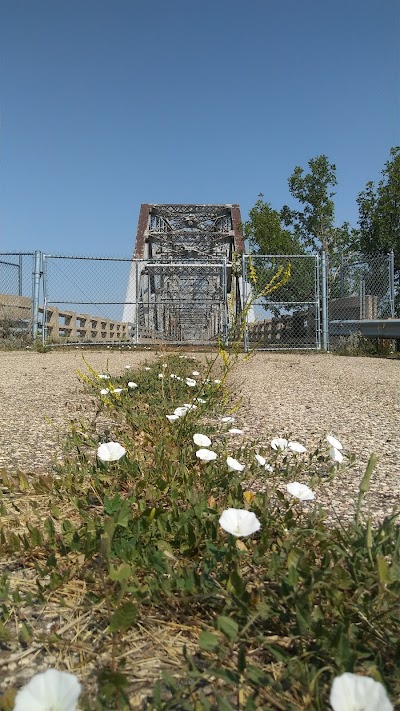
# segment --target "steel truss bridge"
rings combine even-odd
[[[144,341],[197,344],[212,343],[220,337],[227,339],[230,322],[241,310],[241,280],[235,276],[232,266],[233,255],[244,253],[244,245],[239,204],[204,205],[194,204],[141,204],[135,247],[123,314],[123,321],[132,322],[138,343]]]

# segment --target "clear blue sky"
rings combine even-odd
[[[290,201],[287,180],[295,165],[306,167],[309,159],[324,152],[337,166],[336,220],[357,223],[356,197],[368,179],[378,180],[391,146],[400,144],[400,2],[394,0],[163,0],[0,0],[0,251],[39,249],[54,253],[131,256],[141,202],[171,203],[240,203],[244,220],[261,191],[276,210]]]

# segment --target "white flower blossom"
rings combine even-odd
[[[302,501],[314,500],[315,496],[314,492],[307,486],[303,484],[297,482],[287,483],[287,490],[291,495]]]
[[[291,451],[297,453],[303,453],[307,451],[305,447],[303,445],[296,441],[289,441],[287,445],[287,448]]]
[[[392,711],[393,707],[382,684],[367,676],[363,676],[346,672],[334,679],[331,689],[330,697],[330,701],[333,711]]]
[[[52,669],[46,671],[35,675],[17,694],[15,700],[14,711],[75,711],[77,707],[77,703],[81,690],[81,686],[77,678],[72,674]]]
[[[168,420],[172,422],[177,420],[178,418],[179,420],[179,415],[173,414],[167,414],[166,417]]]
[[[196,445],[202,447],[209,447],[211,444],[211,439],[205,435],[198,433],[197,433],[193,435],[193,440]]]
[[[114,388],[112,392],[115,394],[119,394],[124,391],[124,388]]]
[[[342,452],[334,447],[329,448],[329,456],[332,461],[339,464],[343,462],[343,456]]]
[[[255,457],[257,461],[260,465],[261,466],[265,466],[266,462],[266,459],[262,456],[258,454],[256,454]]]
[[[187,377],[185,381],[188,386],[191,387],[195,387],[197,383],[194,379]]]
[[[225,416],[221,418],[221,422],[226,423],[233,423],[235,420],[235,418],[231,416]]]
[[[208,462],[216,459],[218,454],[211,450],[202,448],[196,451],[196,457],[203,461]]]
[[[240,463],[235,459],[229,456],[228,456],[226,460],[228,467],[231,471],[241,471],[244,469],[244,465]]]
[[[281,438],[274,438],[271,442],[271,447],[275,450],[283,450],[287,449],[288,441],[287,439]]]
[[[261,526],[260,522],[254,513],[244,509],[239,509],[229,508],[224,510],[219,520],[219,523],[222,528],[229,533],[237,537],[247,536],[252,534],[259,530]]]
[[[195,401],[200,403],[201,404],[205,404],[206,402],[206,400],[200,397],[197,397],[195,400]]]
[[[105,374],[98,374],[98,378],[103,379],[109,379],[110,377],[109,375]]]
[[[103,443],[98,447],[97,451],[97,455],[100,460],[105,461],[116,461],[126,454],[126,449],[117,442],[111,441],[109,442]]]
[[[240,435],[244,434],[243,430],[236,428],[232,428],[228,430],[229,433],[235,435]]]
[[[138,388],[138,385],[134,382],[131,381],[127,383],[127,386],[132,389]]]
[[[181,417],[187,414],[188,410],[188,408],[183,406],[184,407],[180,406],[182,407],[178,407],[175,409],[173,414],[179,417]]]
[[[192,375],[194,376],[198,376],[200,375],[199,371],[194,370],[193,372],[192,370]]]
[[[332,435],[328,435],[326,438],[326,440],[331,446],[332,447],[338,450],[342,450],[344,448],[343,447],[340,441],[333,436]]]
[[[107,395],[109,393],[109,389],[105,388],[104,388],[100,390],[100,394],[103,395]]]

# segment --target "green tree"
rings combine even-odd
[[[250,264],[250,280],[252,284],[252,294],[256,297],[277,273],[280,267],[284,269],[290,268],[290,279],[262,301],[274,312],[271,302],[288,303],[309,301],[313,299],[314,289],[314,274],[308,260],[303,260],[280,257],[275,255],[305,255],[305,247],[295,234],[285,227],[279,212],[271,207],[270,203],[265,202],[263,194],[259,194],[257,201],[249,213],[249,219],[244,225],[244,233],[249,242],[250,252],[252,256]],[[270,255],[270,259],[258,258],[258,255]],[[296,310],[303,308],[300,302]]]
[[[360,250],[366,253],[373,254],[387,253],[392,250],[394,251],[396,269],[400,269],[400,145],[390,150],[390,157],[382,171],[382,178],[376,187],[372,181],[366,184],[365,190],[360,193],[357,199],[359,210],[359,230],[358,237]]]
[[[309,172],[305,173],[301,166],[296,166],[288,181],[290,194],[303,205],[303,210],[294,210],[285,205],[281,211],[281,218],[286,226],[292,228],[295,239],[307,249],[318,251],[322,249],[330,255],[348,245],[350,240],[349,226],[346,222],[340,227],[334,227],[335,207],[333,199],[335,193],[332,189],[337,185],[336,168],[324,154],[311,159],[308,163]]]
[[[244,233],[249,242],[250,249],[253,254],[296,254],[303,253],[304,250],[301,244],[294,234],[283,226],[282,220],[279,212],[271,207],[270,203],[265,202],[263,194],[259,194],[258,198],[254,206],[249,213],[249,219],[244,225]]]

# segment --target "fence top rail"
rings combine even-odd
[[[278,257],[283,258],[309,258],[318,259],[320,255],[318,254],[256,254],[251,253],[247,254],[243,254],[243,258],[246,259],[252,258],[250,259],[263,258],[269,258],[269,259]]]
[[[1,253],[0,251],[0,256],[34,256],[35,253],[33,252],[7,252]]]
[[[55,254],[43,253],[43,258],[48,259],[73,259],[80,260],[103,261],[115,261],[119,262],[124,261],[128,262],[137,261],[144,261],[142,260],[134,260],[129,257],[104,257],[84,255]]]

